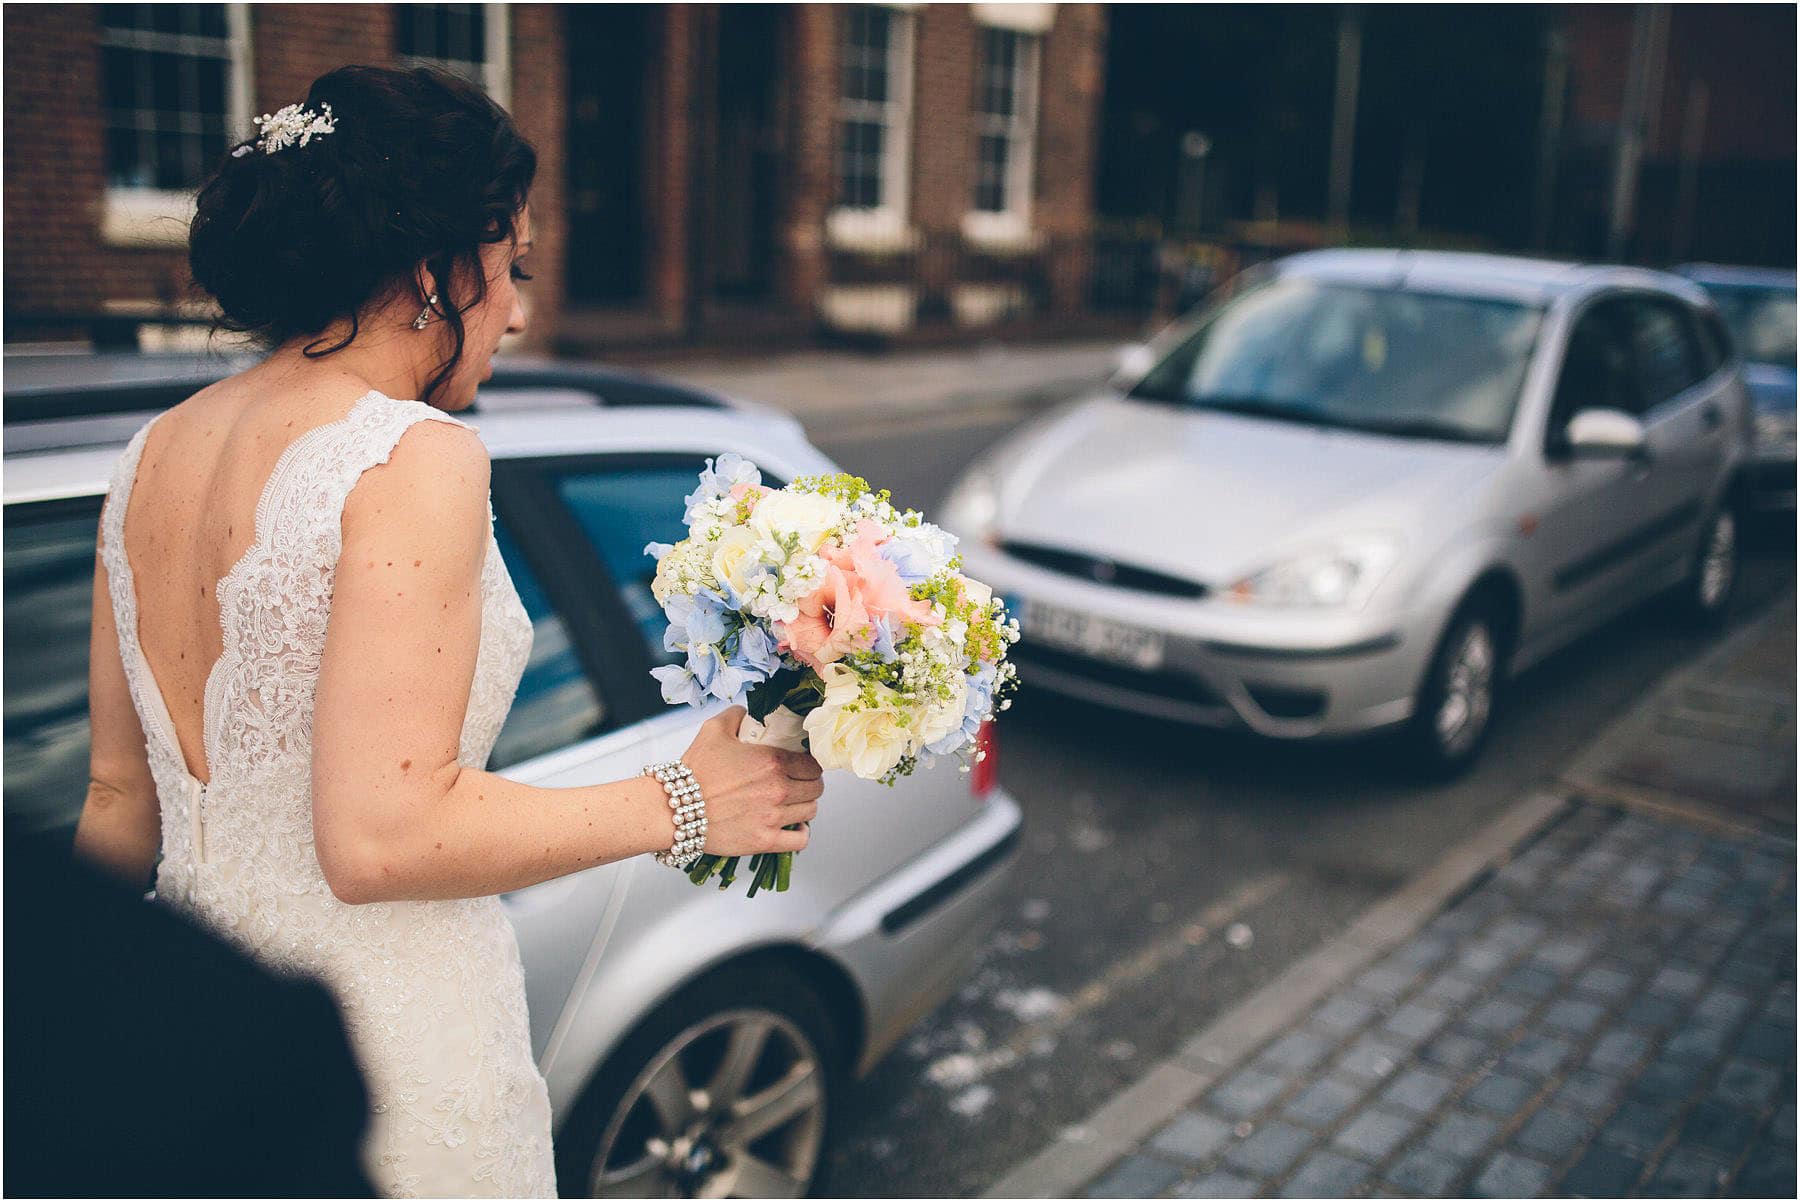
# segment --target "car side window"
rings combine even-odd
[[[1709,377],[1718,371],[1729,358],[1729,341],[1716,315],[1704,309],[1685,307],[1684,314],[1691,336],[1699,351],[1702,377]]]
[[[1634,414],[1641,412],[1630,350],[1621,327],[1621,310],[1615,301],[1600,301],[1581,313],[1570,333],[1546,431],[1547,445],[1554,444],[1562,435],[1570,419],[1583,409],[1615,409]]]
[[[88,677],[97,528],[101,501],[99,497],[8,506],[5,516],[4,579],[4,804],[9,828],[33,835],[71,835],[86,796],[90,753]]]
[[[495,744],[488,766],[489,770],[498,770],[590,737],[605,729],[606,711],[599,694],[580,661],[566,621],[552,603],[502,519],[495,524],[495,539],[514,585],[534,627],[531,649],[514,701]]]
[[[1698,383],[1704,374],[1691,330],[1681,311],[1674,302],[1648,298],[1634,298],[1628,305],[1631,321],[1631,341],[1638,377],[1643,412],[1662,404]]]
[[[590,465],[559,473],[551,484],[594,546],[610,578],[615,582],[653,664],[680,662],[682,654],[665,651],[662,639],[668,623],[651,590],[658,562],[643,551],[648,542],[677,543],[686,537],[684,497],[694,491],[704,456],[598,459]],[[764,473],[764,483],[777,488],[783,483]]]

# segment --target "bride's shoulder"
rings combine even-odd
[[[376,404],[393,403],[398,422],[369,461],[346,501],[346,516],[359,509],[372,514],[402,509],[414,513],[449,515],[468,507],[484,508],[490,482],[491,462],[488,450],[472,426],[418,401],[383,398]]]

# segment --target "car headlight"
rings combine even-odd
[[[1755,419],[1755,430],[1756,440],[1760,445],[1777,447],[1792,446],[1796,440],[1796,415],[1789,413],[1759,413]]]
[[[999,513],[999,488],[997,474],[985,465],[977,465],[966,473],[951,490],[941,509],[944,527],[961,536],[976,541],[990,541],[996,529]]]
[[[1341,609],[1359,609],[1398,560],[1400,541],[1392,535],[1363,535],[1343,538],[1325,548],[1286,559],[1232,584],[1222,595],[1229,600],[1246,605]]]

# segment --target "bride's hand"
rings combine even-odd
[[[704,723],[683,758],[700,787],[705,801],[707,832],[703,850],[709,855],[746,856],[760,853],[801,851],[808,843],[809,829],[785,830],[788,825],[808,822],[816,816],[823,789],[822,768],[813,755],[740,742],[737,734],[746,709],[735,705]]]

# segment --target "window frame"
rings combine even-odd
[[[104,185],[100,229],[102,241],[108,245],[138,247],[186,247],[188,228],[195,214],[198,185],[191,189],[168,189],[108,183]],[[222,3],[227,27],[225,123],[227,139],[250,132],[251,127],[253,54],[250,3]],[[102,47],[114,44],[106,27],[96,20],[97,44]]]
[[[1635,415],[1642,421],[1649,422],[1666,409],[1678,407],[1713,374],[1706,370],[1707,358],[1699,333],[1688,311],[1688,306],[1677,297],[1651,290],[1634,290],[1621,295],[1634,331],[1631,343],[1633,369],[1636,376],[1640,408]],[[1655,401],[1646,401],[1650,394],[1646,374],[1648,365],[1638,352],[1634,329],[1646,309],[1664,310],[1674,323],[1686,352],[1690,377],[1684,385]]]
[[[1558,358],[1556,373],[1552,384],[1541,443],[1543,453],[1549,459],[1563,456],[1565,449],[1564,435],[1570,421],[1579,408],[1563,412],[1559,406],[1563,378],[1568,368],[1570,351],[1581,323],[1598,314],[1622,308],[1628,294],[1611,290],[1590,298],[1570,313]],[[1615,323],[1611,335],[1615,340],[1625,338],[1624,351],[1627,357],[1627,382],[1634,395],[1633,408],[1623,411],[1641,420],[1643,412],[1640,381],[1634,351],[1629,341],[1629,332],[1616,324],[1627,319],[1629,315],[1612,315],[1608,318]]]
[[[969,203],[962,222],[965,238],[976,243],[1008,243],[1028,239],[1033,219],[1044,35],[995,25],[980,25],[977,51],[975,85],[971,113],[972,135]],[[1005,117],[985,112],[980,105],[989,64],[987,48],[992,37],[1015,38],[1013,73],[1013,115]],[[980,209],[981,139],[986,136],[1004,136],[1007,145],[1003,208],[996,210]]]
[[[491,487],[496,514],[524,556],[544,594],[562,618],[577,658],[602,702],[602,724],[592,737],[600,737],[625,729],[667,708],[650,670],[655,666],[636,635],[636,625],[623,601],[621,591],[577,519],[558,493],[553,478],[596,461],[596,452],[495,458],[492,465]],[[617,631],[632,631],[630,640],[620,640]]]
[[[907,5],[871,3],[842,6],[837,13],[836,47],[840,59],[834,83],[832,201],[826,220],[828,238],[836,245],[873,247],[906,240],[910,208],[913,108],[917,16]],[[856,8],[884,11],[890,22],[887,69],[890,99],[879,103],[844,96],[842,58],[849,42],[849,15]],[[841,202],[843,139],[844,125],[851,121],[879,120],[885,130],[879,185],[880,198],[876,206],[851,206]]]
[[[398,23],[395,27],[396,44],[394,50],[396,61],[404,66],[431,65],[454,70],[453,63],[480,67],[480,82],[491,98],[504,107],[510,106],[511,81],[510,62],[510,5],[503,3],[479,3],[465,6],[483,9],[483,39],[481,50],[483,58],[479,61],[402,53],[398,45]],[[445,5],[409,5],[394,5],[396,10],[403,8],[449,7]]]

